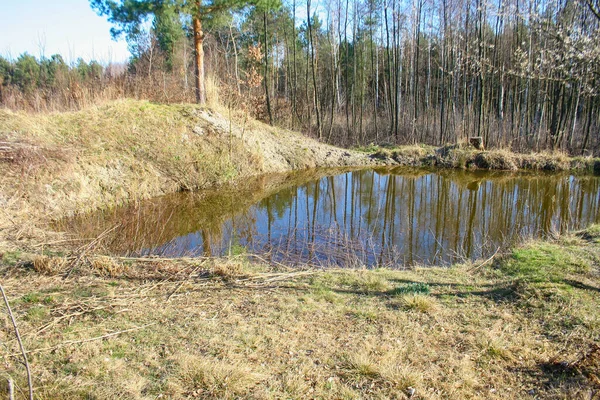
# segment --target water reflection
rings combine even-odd
[[[600,178],[591,176],[494,174],[478,172],[435,171],[400,169],[354,171],[333,175],[331,171],[315,171],[260,179],[248,183],[245,188],[167,196],[139,204],[60,223],[61,227],[85,237],[93,237],[115,224],[121,225],[106,245],[109,251],[122,254],[175,256],[192,255],[221,255],[245,249],[282,262],[348,266],[376,265],[398,267],[417,264],[445,264],[466,258],[486,257],[497,249],[527,237],[543,236],[549,232],[580,228],[599,221]]]

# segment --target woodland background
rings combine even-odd
[[[600,0],[359,0],[305,1],[287,0],[273,8],[237,7],[209,15],[203,20],[207,95],[209,104],[220,104],[278,126],[291,128],[335,145],[348,146],[388,143],[395,144],[418,143],[437,145],[464,141],[471,136],[482,136],[487,146],[521,151],[562,150],[573,154],[600,155]],[[175,7],[164,6],[135,29],[120,33],[126,36],[132,56],[126,64],[79,60],[68,65],[61,55],[0,57],[0,106],[11,109],[41,112],[75,110],[109,100],[129,97],[167,103],[195,101],[191,19]]]

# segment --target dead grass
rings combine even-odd
[[[219,399],[234,398],[249,393],[253,387],[265,378],[252,369],[251,366],[241,362],[229,363],[223,360],[217,358],[194,356],[187,355],[177,359],[177,371],[178,379],[176,383],[180,385],[182,392],[178,394],[184,397],[214,398]]]
[[[405,295],[401,297],[401,303],[404,308],[408,310],[412,310],[424,313],[433,313],[436,309],[436,305],[434,301],[430,298],[424,295],[416,294],[412,295]]]
[[[550,242],[532,242],[513,250],[490,265],[469,273],[471,265],[403,271],[380,270],[362,271],[346,270],[279,272],[251,264],[239,257],[228,260],[162,260],[110,259],[92,254],[66,279],[51,272],[54,259],[71,259],[72,255],[31,257],[24,253],[4,253],[2,282],[9,294],[31,361],[39,398],[263,398],[399,398],[582,399],[591,397],[600,390],[597,342],[600,338],[599,229],[594,227]],[[7,320],[0,322],[0,361],[6,366],[0,377],[0,385],[12,376],[23,396],[25,378]],[[114,268],[114,264],[127,267],[123,276]]]
[[[226,280],[233,279],[240,277],[245,275],[245,267],[243,261],[232,259],[234,260],[229,260],[223,261],[216,263],[212,266],[212,275],[220,277]]]
[[[477,169],[515,171],[520,170],[545,171],[577,171],[585,173],[598,173],[600,169],[600,159],[589,157],[572,157],[561,151],[524,154],[517,153],[504,149],[494,149],[487,151],[477,151],[465,142],[460,144],[443,146],[439,148],[417,145],[394,147],[381,147],[373,146],[357,150],[372,153],[372,157],[382,161],[407,166],[432,166],[446,168]]]
[[[62,273],[66,268],[68,264],[68,259],[61,257],[52,257],[44,255],[34,256],[32,263],[33,268],[37,273],[49,275],[56,275]]]

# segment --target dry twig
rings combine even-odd
[[[80,261],[85,257],[87,253],[93,250],[108,234],[116,229],[121,225],[118,224],[108,229],[103,232],[97,237],[86,245],[80,247],[77,251],[78,255],[75,258],[71,263],[67,272],[64,277],[64,279],[67,279]]]
[[[181,287],[187,281],[202,267],[200,266],[198,266],[184,279],[180,282],[177,286],[167,297],[166,301],[169,301],[171,298]]]
[[[4,300],[7,310],[9,316],[11,320],[18,343],[20,348],[27,374],[28,385],[29,389],[29,399],[33,400],[33,387],[31,371],[27,357],[27,353],[22,342],[21,338],[16,321],[11,309],[8,299],[3,287],[0,283],[0,291]]]
[[[489,258],[478,265],[475,266],[467,270],[467,272],[471,273],[476,271],[478,270],[489,263],[493,260],[500,250],[500,247],[498,247],[494,254]]]

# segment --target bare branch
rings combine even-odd
[[[4,300],[7,310],[9,316],[11,320],[18,343],[20,348],[27,374],[28,385],[29,389],[29,399],[33,400],[33,390],[32,377],[28,360],[26,351],[22,342],[21,338],[15,318],[10,307],[9,301],[1,284],[0,285],[0,291]]]

